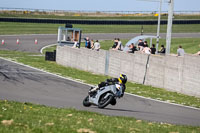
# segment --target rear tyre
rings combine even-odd
[[[89,96],[88,96],[83,100],[83,104],[86,108],[87,107],[91,106],[91,103],[89,101]]]
[[[114,96],[110,95],[106,98],[103,97],[107,94],[105,92],[105,94],[101,96],[99,100],[98,105],[99,108],[103,108],[107,106],[109,103],[110,105],[111,100],[112,102],[113,97]]]

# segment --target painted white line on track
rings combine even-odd
[[[40,53],[43,54],[43,51],[45,48],[57,45],[58,44],[51,44],[46,46],[45,46],[40,49]]]
[[[2,59],[16,64],[20,65],[36,70],[46,73],[50,75],[56,76],[57,77],[68,80],[78,83],[85,85],[91,86],[95,86],[90,84],[89,84],[79,81],[81,80],[76,80],[69,77],[65,77],[52,73],[48,72],[44,70],[39,69],[34,67],[31,67],[31,66],[16,62],[2,57],[0,57],[0,59]],[[148,98],[141,96],[125,92],[125,94],[132,96],[137,97],[144,99],[158,102],[162,103],[169,104],[177,106],[191,109],[198,110],[200,111],[200,108],[190,107],[192,106],[187,106],[179,104],[166,102],[167,101],[162,101],[154,99]]]
[[[196,110],[199,110],[200,112],[200,108],[193,107],[179,104],[166,102],[167,101],[162,101],[155,99],[145,97],[134,94],[129,93],[125,92],[125,94],[137,97],[149,100],[158,102],[162,103],[169,104],[182,107],[188,108]]]
[[[26,72],[12,71],[0,71],[2,73],[8,73],[21,74],[35,74],[44,75],[48,75],[48,73],[34,72]]]

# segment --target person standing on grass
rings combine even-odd
[[[95,50],[99,51],[100,49],[100,44],[98,40],[96,40],[96,42],[94,44],[94,50]]]
[[[148,47],[148,45],[147,41],[144,41],[143,47]]]
[[[85,42],[85,48],[86,48],[90,49],[91,47],[91,46],[90,42],[89,37],[85,37],[87,38],[84,38]]]
[[[144,46],[144,41],[143,43],[142,39],[139,39],[138,48],[141,52],[142,51]]]
[[[117,47],[118,43],[118,41],[116,37],[114,40],[114,43],[112,47],[114,49]]]
[[[165,54],[166,49],[165,49],[164,45],[161,45],[161,49],[157,52],[160,53]]]
[[[155,44],[152,44],[152,47],[150,48],[151,50],[151,54],[155,54],[156,51]]]
[[[185,53],[184,50],[180,44],[179,47],[177,50],[177,56],[184,56]]]
[[[92,38],[90,44],[91,44],[91,48],[93,51],[94,47],[94,42]]]
[[[151,49],[150,48],[145,46],[142,51],[142,52],[147,54],[151,54]]]
[[[126,52],[131,53],[135,53],[133,52],[138,51],[136,47],[135,48],[134,43],[131,43],[131,45],[129,45],[129,50]]]
[[[118,37],[117,42],[118,42],[116,48],[114,48],[114,50],[118,50],[122,51],[123,50],[123,46],[122,43]]]

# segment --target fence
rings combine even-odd
[[[94,51],[83,48],[79,49],[72,48],[67,46],[57,46],[57,52],[56,59],[57,63],[62,65],[71,67],[99,74],[103,74],[108,75],[114,77],[118,77],[119,73],[123,73],[127,75],[129,81],[131,81],[147,85],[151,85],[157,87],[164,88],[169,90],[178,92],[186,94],[200,97],[200,57],[191,55],[186,55],[183,57],[179,57],[168,55],[164,56],[156,55],[149,55],[138,52],[134,54],[130,54],[122,52],[110,50],[111,51],[106,51],[102,50],[98,51]]]
[[[0,22],[14,22],[31,23],[44,23],[61,24],[78,24],[95,25],[157,25],[158,21],[156,20],[79,20],[73,19],[75,20],[69,19],[71,20],[65,19],[67,20],[59,19],[42,19],[24,18],[7,18],[3,17],[5,18],[0,18]],[[173,24],[200,24],[200,20],[173,20]],[[162,25],[166,25],[167,24],[167,20],[161,20],[160,24]]]

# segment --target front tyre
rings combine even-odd
[[[98,108],[103,108],[107,106],[109,103],[110,105],[110,103],[113,99],[114,97],[111,95],[110,95],[106,98],[103,97],[107,94],[105,94],[101,96],[98,103]]]
[[[83,104],[86,108],[87,107],[91,106],[91,103],[89,101],[89,96],[88,96],[83,100]]]
[[[110,104],[114,106],[115,104],[116,106],[116,102],[117,103],[115,98],[114,97],[110,103]]]

